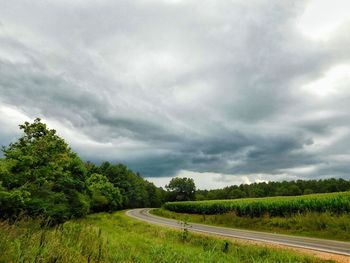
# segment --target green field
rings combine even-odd
[[[40,227],[40,223],[33,221],[19,221],[12,225],[5,222],[0,222],[0,262],[114,262],[226,262],[327,262],[287,250],[227,241],[222,239],[194,234],[185,231],[173,230],[166,228],[154,226],[129,218],[121,212],[111,214],[104,213],[90,215],[83,219],[69,221],[63,224],[52,228]]]
[[[156,209],[151,211],[152,214],[181,221],[206,224],[226,227],[246,229],[260,231],[285,234],[311,237],[348,241],[350,240],[350,214],[345,214],[336,216],[329,213],[316,213],[314,212],[302,214],[298,214],[287,217],[271,217],[267,215],[262,217],[240,217],[232,213],[209,215],[182,213],[178,213],[162,209]]]
[[[350,192],[340,192],[338,193],[316,194],[300,196],[258,198],[252,198],[229,200],[195,201],[181,202],[170,202],[165,204],[162,209],[151,211],[156,215],[185,221],[237,228],[305,236],[348,241],[350,238]]]
[[[242,216],[259,217],[268,215],[273,217],[278,216],[289,216],[295,214],[310,212],[315,212],[322,213],[327,212],[338,215],[346,213],[350,213],[350,192],[341,192],[337,193],[315,194],[300,196],[273,197],[259,198],[251,198],[228,200],[195,201],[177,202],[171,202],[165,203],[163,207],[168,210],[181,213],[208,214],[221,214],[229,212],[233,212],[238,216]]]

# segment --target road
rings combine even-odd
[[[219,227],[200,224],[190,223],[188,230],[190,231],[211,234],[227,237],[275,244],[283,245],[287,246],[320,251],[335,254],[350,256],[350,242],[344,242],[320,239],[285,235],[254,231],[229,228]],[[143,208],[141,209],[135,209],[127,211],[126,214],[131,217],[137,219],[150,223],[165,226],[177,228],[182,228],[182,227],[177,220],[169,219],[149,214],[150,208]]]

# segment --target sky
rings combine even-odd
[[[165,186],[173,176],[193,178],[198,188],[211,189],[235,184],[286,180],[336,178],[350,179],[350,5],[349,0],[292,0],[288,1],[272,0],[99,0],[0,0],[0,145],[7,145],[20,137],[19,124],[40,117],[50,128],[54,128],[84,160],[122,162],[159,186]]]

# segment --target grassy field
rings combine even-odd
[[[268,215],[273,217],[280,216],[284,217],[302,213],[313,212],[322,213],[327,212],[338,215],[343,214],[350,213],[350,192],[340,192],[336,193],[314,194],[299,196],[292,196],[256,198],[251,198],[227,200],[194,201],[176,202],[169,202],[164,204],[164,208],[171,211],[183,213],[206,214],[221,214],[229,212],[233,212],[239,216],[260,217]]]
[[[129,218],[122,212],[111,214],[104,213],[91,215],[86,218],[67,222],[54,228],[40,227],[39,222],[31,221],[20,221],[11,226],[6,222],[0,222],[0,262],[80,262],[187,262],[299,262],[328,262],[306,256],[289,250],[275,249],[250,244],[236,243],[220,239],[190,233],[186,231],[178,231],[146,224]]]
[[[183,202],[170,202],[165,204],[163,209],[154,210],[152,213],[165,217],[192,222],[222,226],[280,233],[347,241],[350,240],[350,192],[340,192],[336,193],[316,194],[300,196],[254,198],[227,200],[193,201]]]
[[[271,217],[267,215],[262,217],[239,217],[233,213],[229,213],[213,215],[206,215],[182,213],[178,213],[162,209],[156,209],[151,211],[152,214],[181,221],[228,227],[245,229],[269,232],[302,236],[321,238],[345,241],[350,241],[350,214],[345,214],[336,216],[329,213],[317,213],[313,212],[302,214],[298,214],[287,217]]]
[[[340,240],[346,241],[350,240],[350,192],[339,192],[337,193],[315,194],[300,196],[271,197],[259,198],[251,198],[228,200],[195,201],[179,202],[170,202],[165,204],[163,209],[153,211],[154,214],[179,220],[185,220],[192,222],[247,229],[313,237]]]

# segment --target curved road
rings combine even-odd
[[[350,256],[350,242],[344,242],[320,239],[303,237],[300,237],[278,234],[236,229],[212,226],[200,224],[190,223],[188,230],[191,231],[211,234],[229,237],[233,238],[249,240],[268,243],[278,244],[293,247],[315,250],[335,254]],[[149,212],[152,208],[144,208],[140,209],[135,209],[127,211],[126,214],[131,217],[137,219],[150,223],[165,226],[177,228],[182,228],[181,224],[176,220],[161,217],[150,214]]]

